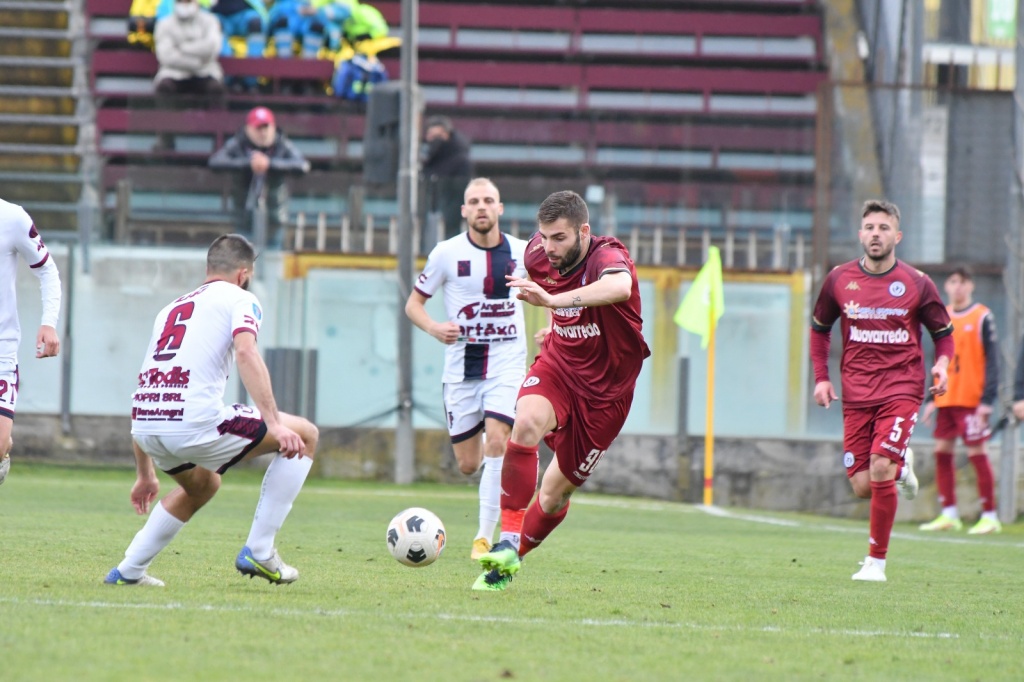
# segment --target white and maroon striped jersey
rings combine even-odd
[[[61,304],[61,289],[58,271],[30,216],[22,207],[0,199],[0,370],[12,370],[16,365],[21,333],[17,309],[16,288],[17,260],[20,255],[40,281],[42,296],[42,315],[41,324],[56,328]]]
[[[132,399],[132,434],[160,435],[197,433],[216,427],[220,422],[227,382],[234,356],[233,340],[236,334],[247,332],[257,336],[262,322],[262,308],[253,294],[231,283],[213,280],[171,302],[157,315]]]
[[[426,265],[416,283],[415,289],[428,298],[443,288],[447,319],[461,326],[459,341],[447,346],[443,382],[452,383],[507,375],[524,376],[526,359],[525,322],[522,304],[507,284],[506,274],[524,278],[526,274],[524,263],[525,241],[503,233],[501,242],[496,247],[484,248],[474,244],[466,232],[439,243],[429,254]]]

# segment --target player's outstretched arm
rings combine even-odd
[[[36,357],[40,358],[56,356],[59,351],[59,338],[56,331],[62,299],[62,290],[59,272],[53,258],[49,256],[39,266],[28,260],[29,265],[33,265],[32,271],[39,280],[42,308],[42,314],[40,326],[36,339]]]
[[[552,308],[593,307],[615,304],[629,299],[632,292],[632,275],[625,270],[606,273],[595,282],[573,290],[553,295],[548,293],[538,284],[530,280],[507,276],[510,286],[520,289],[517,298],[536,306]]]
[[[273,394],[269,372],[258,350],[255,336],[251,333],[242,331],[234,336],[234,345],[236,353],[236,361],[241,379],[248,393],[259,410],[269,432],[279,442],[281,454],[287,458],[306,454],[306,446],[300,436],[281,422],[278,409]]]
[[[459,326],[452,322],[438,323],[431,318],[425,309],[426,296],[414,289],[410,294],[405,307],[406,316],[419,328],[445,344],[452,344],[456,342],[460,334]]]

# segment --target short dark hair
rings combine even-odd
[[[449,133],[453,130],[453,125],[451,119],[446,116],[437,115],[427,118],[425,125],[425,130],[434,127],[440,127]]]
[[[215,239],[209,248],[207,256],[207,273],[229,273],[241,268],[252,268],[256,259],[255,249],[252,243],[245,237],[239,234],[225,234]]]
[[[967,281],[973,281],[973,270],[967,264],[960,264],[953,268],[953,270],[949,273],[949,277],[958,276]]]
[[[862,219],[871,213],[882,212],[896,219],[897,223],[901,222],[900,214],[900,210],[896,204],[886,200],[870,199],[864,202],[862,209]]]
[[[543,201],[538,210],[537,217],[538,223],[542,225],[551,224],[564,217],[577,232],[582,225],[589,222],[589,213],[588,208],[583,198],[573,191],[560,191],[551,194]]]

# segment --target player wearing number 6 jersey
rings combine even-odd
[[[627,419],[642,361],[651,354],[642,335],[640,296],[634,265],[622,243],[613,238],[591,235],[587,205],[575,192],[565,191],[552,194],[538,208],[539,229],[526,246],[526,265],[530,279],[509,278],[509,284],[519,289],[518,299],[550,309],[551,324],[539,354],[520,388],[512,434],[506,449],[501,484],[501,541],[479,560],[485,570],[472,587],[476,590],[504,590],[521,566],[521,557],[539,545],[565,518],[571,495],[587,480]],[[544,439],[556,455],[545,471],[536,498],[539,442]]]
[[[918,484],[913,471],[913,453],[908,446],[923,396],[925,377],[921,333],[922,324],[929,332],[935,344],[936,361],[931,370],[933,395],[943,395],[947,388],[947,367],[954,351],[950,318],[933,282],[923,273],[895,259],[895,247],[901,240],[899,207],[887,201],[868,201],[863,206],[859,237],[865,256],[834,268],[826,277],[814,309],[811,331],[811,354],[815,377],[814,399],[826,409],[838,397],[829,378],[828,360],[831,329],[836,320],[841,318],[842,348],[841,370],[844,432],[844,465],[854,493],[861,498],[870,498],[869,553],[853,580],[885,581],[886,556],[897,507],[897,487],[908,500],[916,496]]]
[[[415,324],[445,345],[443,392],[446,420],[456,460],[462,473],[469,476],[482,468],[479,486],[479,527],[469,556],[475,560],[490,550],[500,513],[499,499],[503,458],[514,417],[516,395],[525,372],[526,355],[525,328],[522,303],[513,296],[506,275],[525,276],[524,253],[526,242],[501,232],[498,223],[503,210],[498,189],[487,178],[475,178],[466,186],[462,210],[469,230],[437,245],[430,253],[425,267],[406,303],[406,314]],[[447,320],[436,323],[427,312],[424,303],[439,290],[443,291]]]
[[[54,357],[59,351],[59,340],[56,329],[61,303],[61,286],[57,267],[48,252],[30,216],[22,207],[0,200],[0,485],[6,479],[10,466],[9,453],[13,444],[12,431],[19,386],[18,355],[21,333],[16,300],[16,284],[17,262],[20,255],[40,282],[42,301],[42,321],[36,336],[36,358]]]
[[[200,287],[168,304],[157,316],[132,399],[132,435],[138,477],[131,491],[131,501],[138,514],[146,514],[160,487],[154,469],[158,467],[180,484],[158,503],[126,551],[124,560],[105,577],[108,584],[163,586],[163,582],[145,573],[153,559],[218,491],[222,474],[239,462],[272,452],[276,455],[267,468],[248,541],[237,556],[234,566],[244,575],[263,578],[273,583],[290,583],[298,579],[298,571],[282,561],[273,543],[311,467],[318,440],[318,429],[306,419],[279,412],[273,396],[269,374],[256,345],[263,314],[258,299],[247,290],[252,277],[255,255],[251,242],[239,235],[226,235],[214,240],[207,254],[207,279]],[[233,357],[243,384],[256,406],[223,404]]]

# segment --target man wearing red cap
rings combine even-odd
[[[249,235],[253,232],[253,212],[261,198],[265,199],[268,217],[268,243],[280,245],[281,236],[278,229],[287,219],[288,190],[284,177],[290,173],[302,174],[309,171],[310,165],[298,148],[277,128],[274,113],[265,107],[256,107],[247,114],[244,126],[209,158],[209,166],[215,170],[233,171],[232,196],[236,227],[239,233]]]

